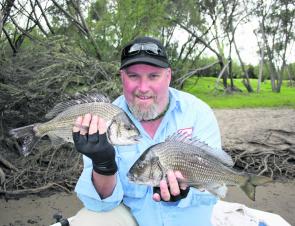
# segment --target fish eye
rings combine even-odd
[[[132,126],[131,125],[127,125],[125,124],[124,126],[126,130],[132,130]]]

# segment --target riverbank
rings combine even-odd
[[[59,193],[46,197],[30,196],[16,200],[8,200],[10,201],[1,200],[0,207],[0,212],[1,226],[26,226],[30,225],[35,226],[47,226],[52,223],[54,223],[53,215],[59,213],[66,218],[73,216],[82,206],[82,203],[79,201],[74,193],[66,194],[68,193]],[[244,193],[239,188],[230,188],[225,201],[236,202],[244,204],[249,207],[277,214],[281,216],[292,225],[295,225],[295,218],[294,214],[295,204],[295,200],[294,183],[277,183],[273,184],[269,184],[266,186],[258,187],[256,192],[256,201],[254,202],[248,199]]]

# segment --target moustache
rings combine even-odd
[[[155,99],[156,97],[154,94],[150,93],[135,92],[134,94],[136,97],[143,98],[141,97],[147,98],[151,98]]]

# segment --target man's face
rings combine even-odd
[[[125,69],[121,70],[121,76],[123,87],[123,92],[126,99],[129,107],[132,112],[140,121],[152,119],[158,116],[166,107],[168,103],[169,96],[168,89],[171,79],[171,68],[162,68],[154,66],[143,64],[136,64],[130,66]]]

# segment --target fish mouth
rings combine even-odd
[[[141,135],[135,135],[131,137],[131,139],[137,142],[139,142],[142,137]]]
[[[129,172],[127,174],[127,178],[130,179],[128,180],[134,182],[136,179],[136,177],[132,174]]]

